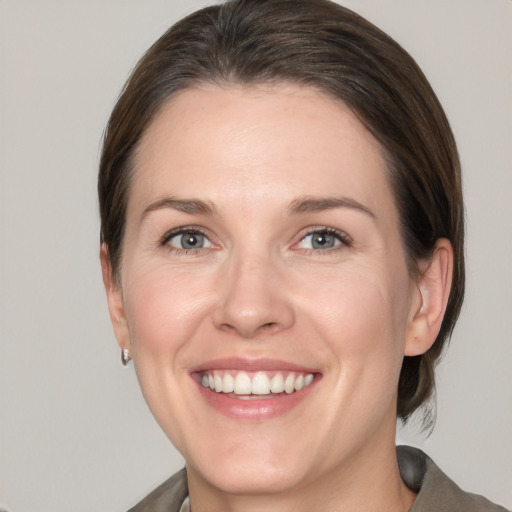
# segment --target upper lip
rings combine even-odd
[[[280,370],[310,373],[318,373],[318,369],[278,359],[260,358],[247,358],[232,357],[216,359],[204,362],[190,369],[192,373],[213,370],[234,370],[251,372],[258,371],[276,371]]]

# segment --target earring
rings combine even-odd
[[[127,366],[131,358],[129,354],[129,350],[128,348],[124,348],[121,352],[121,361],[123,365],[123,366]]]

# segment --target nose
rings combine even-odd
[[[257,337],[264,332],[268,334],[282,331],[291,327],[295,320],[294,312],[291,301],[288,296],[284,269],[279,270],[278,265],[272,262],[270,257],[253,257],[240,255],[237,259],[234,255],[226,264],[225,271],[218,281],[218,300],[213,315],[214,324],[219,329],[235,333],[244,338],[249,339]]]

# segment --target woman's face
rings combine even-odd
[[[129,198],[122,261],[121,284],[110,303],[118,302],[117,338],[122,346],[129,346],[143,393],[157,421],[186,459],[189,474],[227,492],[283,491],[328,473],[345,471],[358,459],[394,442],[397,385],[403,354],[409,339],[409,324],[418,306],[418,287],[410,280],[399,230],[399,222],[380,146],[346,106],[314,90],[294,85],[250,87],[234,86],[188,89],[172,97],[147,130],[135,158],[134,176]]]

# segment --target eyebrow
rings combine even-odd
[[[288,213],[292,215],[296,214],[320,212],[331,209],[340,208],[349,208],[358,210],[366,214],[375,219],[375,215],[370,209],[353,199],[349,198],[327,197],[303,197],[295,200],[291,202],[288,208]],[[144,210],[141,216],[141,221],[151,212],[167,208],[193,215],[201,215],[210,216],[219,215],[218,209],[214,203],[197,199],[179,199],[171,197],[165,197],[157,200],[147,206]]]
[[[350,198],[341,197],[303,197],[295,200],[291,202],[288,209],[290,214],[297,214],[315,212],[320,212],[326,210],[338,208],[348,208],[358,210],[368,215],[374,219],[376,218],[375,214],[367,207],[355,200]]]
[[[216,206],[213,203],[197,199],[179,199],[171,197],[163,197],[148,205],[144,210],[141,216],[141,221],[151,212],[163,209],[172,209],[192,215],[196,214],[208,216],[218,215],[218,211]]]

